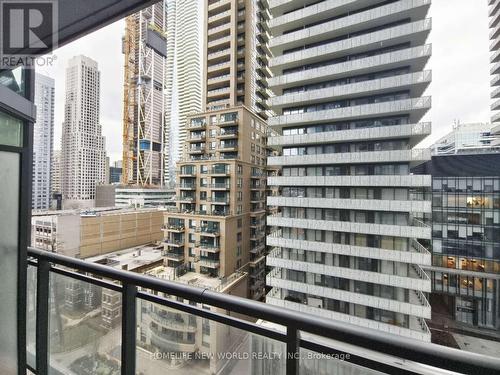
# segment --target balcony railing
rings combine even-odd
[[[62,277],[80,281],[97,288],[108,289],[120,295],[122,312],[118,317],[115,339],[121,342],[111,343],[106,341],[106,345],[86,345],[82,342],[81,347],[91,348],[95,351],[116,348],[115,355],[120,359],[113,363],[121,368],[121,374],[137,374],[144,359],[144,350],[137,350],[138,303],[147,302],[211,321],[217,325],[233,327],[235,334],[240,334],[240,341],[257,340],[261,343],[269,343],[273,353],[281,354],[281,364],[286,370],[287,375],[299,375],[305,353],[314,353],[339,366],[346,366],[361,371],[370,369],[392,374],[419,374],[440,373],[444,370],[472,374],[498,374],[500,370],[500,359],[410,339],[315,316],[197,287],[114,268],[36,249],[28,249],[29,269],[36,272],[35,282],[27,293],[35,299],[34,309],[28,309],[28,320],[33,320],[36,325],[36,344],[28,346],[28,369],[35,374],[57,373],[53,367],[60,368],[64,362],[52,357],[52,349],[49,345],[53,325],[49,323],[49,314],[57,313],[57,309],[50,308],[54,301],[50,296],[54,277]],[[167,366],[162,370],[161,360],[155,360],[153,373],[168,373]],[[259,359],[259,368],[265,370],[263,374],[276,372],[270,362],[268,367]],[[272,323],[281,328],[272,328],[267,325],[252,323],[259,319]],[[201,305],[227,311],[228,315],[202,308]],[[248,354],[251,359],[253,352],[257,346],[248,345]],[[254,373],[249,365],[246,371],[239,371],[239,375]],[[253,321],[236,318],[237,313],[248,317]],[[104,356],[96,357],[101,361],[108,361]],[[179,301],[191,301],[195,305]],[[343,358],[342,362],[334,358]]]

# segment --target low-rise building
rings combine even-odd
[[[55,252],[74,257],[85,258],[101,255],[143,244],[156,242],[162,239],[163,212],[156,209],[126,209],[104,208],[90,211],[69,210],[40,212],[33,215],[32,220],[32,246],[45,250]]]

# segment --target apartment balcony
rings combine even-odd
[[[203,119],[192,119],[188,122],[188,126],[187,127],[191,130],[198,130],[205,129],[206,127],[206,121],[203,117]]]
[[[432,129],[431,123],[427,122],[425,123],[409,124],[366,128],[315,133],[311,134],[279,136],[268,137],[268,146],[272,146],[276,149],[280,149],[285,146],[314,144],[327,143],[337,143],[352,142],[370,139],[371,140],[382,140],[408,138],[411,140],[410,145],[418,144],[430,134]]]
[[[425,42],[431,30],[431,18],[397,26],[344,40],[343,40],[316,47],[309,48],[295,52],[271,58],[269,66],[276,76],[281,74],[283,69],[292,68],[296,66],[318,62],[322,60],[335,58],[347,54],[356,54],[366,52],[385,44],[394,44],[403,43],[409,41],[417,45],[423,45]]]
[[[163,316],[161,314],[154,312],[148,315],[151,317],[151,321],[155,322],[158,325],[162,327],[168,328],[169,330],[183,332],[196,332],[197,328],[196,323],[193,324],[188,321],[178,320]],[[183,319],[189,320],[189,315]]]
[[[203,267],[215,269],[220,267],[220,262],[219,260],[209,259],[201,257],[198,263],[200,267]]]
[[[210,40],[214,40],[214,38],[220,39],[218,38],[226,37],[230,32],[231,23],[229,22],[213,27],[209,28],[207,33]]]
[[[393,312],[415,316],[426,319],[431,319],[431,306],[420,291],[415,292],[420,294],[423,298],[419,299],[415,298],[413,303],[384,298],[348,291],[322,286],[293,281],[282,278],[279,272],[276,274],[272,273],[266,276],[266,283],[268,286],[282,289],[292,290],[301,293],[342,301]],[[269,265],[269,259],[267,264]]]
[[[217,47],[229,46],[231,41],[231,36],[222,36],[208,42],[208,44],[207,48],[210,49]],[[208,72],[211,72],[210,68],[209,70],[208,68]]]
[[[338,100],[371,95],[380,95],[398,91],[408,91],[410,97],[421,97],[433,79],[431,71],[427,70],[428,71],[418,72],[395,76],[330,87],[285,95],[275,96],[269,99],[269,104],[277,114],[281,114],[281,109],[285,107],[305,105],[316,103],[331,101],[333,97]]]
[[[225,183],[213,183],[209,185],[209,188],[213,190],[229,190],[231,186],[230,187],[230,183],[229,183],[223,182]]]
[[[217,148],[219,151],[224,152],[233,152],[238,151],[238,147],[239,147],[237,143],[222,144],[222,142]]]
[[[182,168],[177,170],[178,177],[194,177],[197,175],[196,170],[197,169],[184,169]]]
[[[346,221],[334,221],[324,220],[304,219],[283,217],[280,214],[267,217],[267,226],[273,226],[320,230],[343,232],[366,234],[400,237],[414,239],[431,239],[431,228],[426,226],[400,225],[381,224],[369,223],[361,223]]]
[[[224,87],[222,88],[212,89],[207,91],[207,98],[213,99],[214,100],[218,100],[225,97],[229,96],[230,92],[230,87]]]
[[[170,260],[176,262],[180,262],[184,261],[185,257],[183,253],[179,253],[167,251],[163,255],[165,259]]]
[[[218,136],[219,139],[231,139],[238,138],[238,134],[239,134],[238,130],[221,130],[221,131]]]
[[[228,176],[231,174],[231,170],[230,166],[225,166],[223,167],[213,167],[209,169],[208,174],[216,176],[217,175],[224,176]]]
[[[419,71],[423,70],[432,53],[432,46],[429,44],[420,46],[389,52],[336,64],[297,72],[284,75],[276,75],[268,80],[269,86],[276,94],[280,94],[282,89],[289,87],[297,86],[302,83],[307,84],[321,82],[346,77],[360,75],[368,73],[374,69],[374,68],[384,70],[392,69],[410,65],[413,71]]]
[[[191,203],[195,201],[195,197],[193,196],[181,196],[177,198],[176,201],[180,203]]]
[[[208,78],[207,83],[207,88],[210,88],[217,87],[227,82],[229,82],[231,75],[229,74],[222,74],[224,75],[219,75],[214,77]]]
[[[407,338],[412,340],[425,341],[430,342],[430,332],[424,320],[416,317],[409,316],[411,329],[368,319],[356,317],[357,316],[332,311],[327,309],[310,306],[304,303],[299,303],[286,300],[281,298],[282,289],[278,288],[274,288],[266,295],[266,303],[279,307],[292,309],[304,314],[313,314],[322,318],[342,322],[347,324],[351,324],[368,329],[375,329],[381,332],[385,332]]]
[[[229,197],[207,197],[207,202],[211,202],[215,204],[225,205],[229,205],[230,204],[230,200]]]
[[[489,17],[491,17],[495,15],[500,9],[500,2],[494,1],[496,2],[490,3],[489,2],[489,6],[490,4],[488,12]]]
[[[196,184],[194,183],[181,183],[176,186],[181,190],[196,190]]]
[[[192,134],[192,132],[188,139],[188,142],[193,143],[198,142],[205,141],[206,137],[206,135],[204,134]]]
[[[195,244],[195,249],[196,249],[211,253],[219,253],[220,251],[220,247],[214,244],[202,243],[199,242]]]
[[[416,98],[375,103],[363,105],[343,107],[340,108],[295,114],[277,116],[273,117],[268,120],[268,125],[277,128],[284,126],[307,124],[325,122],[358,119],[396,115],[410,114],[410,122],[418,122],[427,112],[431,107],[431,97]]]
[[[162,333],[157,331],[150,327],[151,337],[151,342],[155,345],[166,350],[170,350],[178,352],[192,353],[196,351],[196,343],[188,343],[179,341],[175,338],[169,335],[162,334]]]
[[[197,154],[204,153],[206,148],[204,145],[199,145],[197,146],[192,146],[188,148],[187,153],[190,154]]]
[[[494,102],[491,106],[491,110],[494,111],[500,110],[500,100],[498,100]]]
[[[429,160],[431,156],[431,149],[409,149],[407,150],[375,151],[360,152],[338,153],[307,155],[281,156],[276,156],[268,157],[268,165],[273,166],[321,165],[330,164],[361,164],[380,163],[403,162],[409,162],[410,164],[417,165]]]
[[[221,22],[229,23],[231,12],[231,10],[227,10],[222,12],[216,13],[211,13],[214,15],[209,15],[208,20],[208,28],[210,34],[210,30],[214,28],[210,26],[215,23],[223,23]]]
[[[229,70],[231,66],[231,62],[230,61],[226,61],[224,62],[213,64],[208,64],[207,67],[207,73],[211,74],[220,73],[220,74],[225,73]]]
[[[173,248],[177,248],[184,247],[185,243],[185,241],[184,240],[180,241],[182,240],[169,239],[165,239],[164,242],[169,247]]]
[[[248,350],[253,353],[252,341],[257,339],[260,345],[269,343],[269,350],[281,352],[289,360],[278,362],[284,373],[295,374],[302,365],[298,352],[307,349],[327,356],[340,350],[352,354],[349,360],[341,362],[347,371],[371,370],[402,374],[416,373],[421,374],[438,373],[448,370],[458,373],[495,374],[500,370],[500,360],[429,343],[430,335],[426,326],[415,316],[410,316],[410,329],[374,321],[285,300],[279,288],[273,288],[266,298],[267,304],[172,281],[134,273],[39,250],[29,249],[30,272],[37,268],[37,276],[34,284],[29,283],[28,295],[37,301],[28,310],[27,323],[36,326],[36,351],[34,343],[27,345],[29,369],[36,374],[58,371],[68,372],[71,361],[60,361],[68,355],[60,353],[57,361],[47,343],[53,332],[49,325],[49,314],[55,314],[52,319],[60,319],[58,310],[52,308],[54,301],[48,299],[51,286],[49,279],[64,273],[66,279],[75,277],[103,290],[110,289],[120,294],[123,313],[118,317],[120,324],[108,335],[96,337],[90,344],[85,341],[75,342],[74,349],[90,348],[94,365],[104,364],[107,348],[121,347],[122,356],[115,363],[119,371],[128,374],[144,371],[154,365],[154,374],[171,371],[169,363],[150,359],[138,349],[137,310],[143,301],[147,301],[163,308],[198,317],[226,326],[237,328],[242,335],[237,341],[244,343],[248,341]],[[161,348],[183,352],[194,352],[197,348],[191,341],[163,333],[151,325],[147,327],[153,344]],[[192,333],[193,326],[167,322],[151,313],[151,320],[174,331],[184,328]],[[221,323],[221,313],[190,304],[186,301],[194,301],[228,312]],[[267,367],[275,369],[271,373],[276,373],[276,361],[272,359]],[[252,320],[241,320],[236,315],[243,312]],[[295,346],[289,344],[299,331],[300,337]],[[253,323],[260,319],[266,320],[269,324]],[[274,328],[284,325],[289,332]],[[168,299],[161,297],[165,293],[174,298]],[[259,366],[263,366],[265,360],[259,360]],[[101,279],[95,279],[92,275],[98,275]],[[83,323],[74,323],[79,326],[84,327]]]
[[[301,250],[321,252],[327,254],[334,254],[358,257],[364,257],[389,261],[427,266],[431,264],[431,255],[428,249],[427,249],[414,239],[410,240],[410,247],[406,250],[397,250],[377,248],[364,246],[360,246],[323,242],[284,238],[279,230],[272,233],[266,237],[267,246],[290,248]]]
[[[218,237],[220,236],[220,232],[219,229],[209,228],[211,227],[207,227],[201,226],[203,227],[198,227],[196,228],[196,232],[199,233],[204,236]]]
[[[162,227],[163,230],[168,232],[179,233],[183,233],[185,230],[185,226],[183,225],[167,225]]]
[[[425,18],[431,4],[431,0],[402,0],[385,5],[314,26],[286,34],[280,35],[284,25],[287,29],[294,29],[304,25],[304,14],[307,18],[307,12],[293,12],[289,14],[281,16],[273,20],[273,31],[277,36],[273,38],[270,44],[271,49],[275,55],[280,54],[285,50],[295,48],[308,43],[314,43],[322,40],[329,39],[365,30],[384,24],[389,24],[404,18],[419,19]],[[325,18],[324,14],[320,13],[316,15]]]
[[[267,205],[284,207],[325,208],[361,210],[396,212],[431,213],[431,201],[393,200],[359,199],[318,198],[288,197],[277,196],[267,198]]]
[[[231,0],[217,0],[219,1],[215,1],[208,4],[208,12],[212,13],[218,11],[220,8],[225,7],[229,7],[231,3]]]
[[[500,12],[497,11],[496,13],[491,16],[490,17],[489,24],[489,28],[495,28],[500,22]]]

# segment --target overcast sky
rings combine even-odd
[[[433,122],[433,133],[422,145],[427,146],[449,131],[454,120],[462,123],[475,122],[488,122],[490,117],[489,54],[487,0],[433,0],[430,16],[433,20],[431,37],[430,41],[433,45],[433,54],[429,68],[433,70],[433,81],[426,94],[432,96],[432,109],[424,120]],[[123,59],[121,51],[121,39],[124,33],[124,21],[120,21],[57,50],[57,61],[52,67],[39,68],[39,72],[55,78],[56,83],[55,130],[55,148],[60,148],[60,139],[64,105],[65,69],[68,59],[75,55],[83,54],[97,61],[101,72],[101,121],[108,155],[112,161],[121,159],[122,123]]]

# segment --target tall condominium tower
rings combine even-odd
[[[265,108],[263,103],[267,90],[259,90],[258,85],[266,86],[263,68],[267,61],[263,39],[259,42],[267,18],[261,15],[262,11],[254,1],[232,1],[208,1],[205,5],[205,42],[203,51],[205,79],[203,90],[203,106],[208,111],[189,116],[186,124],[187,134],[183,158],[177,165],[178,182],[176,187],[177,209],[165,215],[165,248],[169,266],[198,272],[215,277],[228,277],[238,270],[248,271],[250,278],[248,296],[255,299],[262,299],[264,294],[265,209],[266,179],[265,169],[267,150],[266,146],[267,126],[264,118]]]
[[[61,150],[54,149],[52,154],[51,167],[51,195],[57,193],[61,194],[62,190],[61,175]]]
[[[123,51],[125,55],[124,82],[123,141],[123,172],[122,176],[124,184],[135,184],[144,186],[163,185],[165,149],[164,141],[165,133],[165,107],[166,47],[166,3],[162,1],[126,18],[126,30],[123,42]]]
[[[202,86],[201,72],[202,68],[200,38],[202,13],[201,15],[201,1],[167,0],[167,34],[166,39],[167,45],[165,98],[166,102],[165,117],[165,182],[166,186],[175,184],[175,174],[176,163],[182,156],[182,148],[186,139],[186,123],[187,115],[200,112],[202,108],[201,96]]]
[[[271,74],[267,66],[269,56],[267,22],[270,15],[263,3],[249,0],[236,0],[222,1],[210,0],[206,3],[204,40],[206,64],[204,74],[203,100],[206,110],[218,110],[238,105],[244,105],[264,118],[268,117],[266,100],[270,95],[266,80]]]
[[[70,59],[66,71],[66,84],[64,120],[62,130],[61,148],[62,152],[61,157],[62,186],[63,204],[65,208],[94,207],[96,185],[104,182],[105,176],[105,148],[100,121],[100,75],[97,62],[81,54]]]
[[[37,120],[34,126],[33,139],[33,170],[32,193],[32,208],[45,210],[49,208],[51,200],[51,164],[54,133],[54,102],[55,88],[53,79],[44,75],[37,73],[35,79],[35,97],[34,101],[37,108]]]
[[[273,268],[267,276],[267,284],[273,289],[266,295],[266,302],[325,317],[416,339],[430,341],[430,333],[424,320],[432,315],[426,295],[431,289],[430,279],[421,267],[432,262],[427,248],[432,230],[422,221],[432,210],[425,191],[430,187],[430,175],[412,176],[409,168],[430,159],[430,151],[413,148],[431,132],[430,124],[419,122],[431,106],[431,99],[422,95],[431,81],[431,72],[423,69],[431,54],[431,46],[425,44],[431,28],[431,20],[426,18],[431,0],[369,1],[269,1],[272,20],[269,24],[272,37],[270,67],[274,75],[268,83],[275,96],[270,99],[270,107],[277,113],[267,124],[280,135],[268,138],[268,144],[280,151],[281,155],[268,157],[268,165],[282,167],[282,175],[268,178],[268,184],[281,188],[280,196],[268,197],[268,205],[279,206],[280,212],[267,218],[268,225],[275,229],[267,238],[267,244],[274,247],[267,258],[267,265]]]
[[[490,49],[492,53],[490,60],[492,66],[490,71],[491,75],[491,85],[493,90],[491,93],[491,98],[495,100],[491,106],[492,114],[491,121],[494,125],[498,125],[500,122],[500,113],[496,111],[500,110],[500,0],[488,0],[489,8],[489,18],[490,16],[489,26],[491,30],[489,35],[491,40]]]

